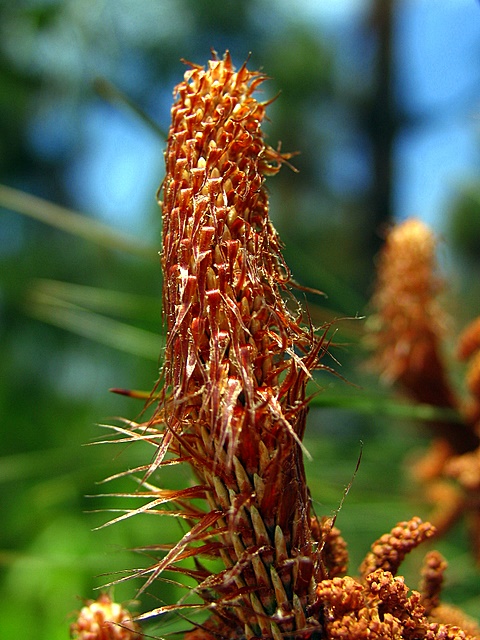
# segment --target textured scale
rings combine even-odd
[[[167,173],[163,188],[163,241],[162,264],[165,275],[164,308],[168,331],[164,370],[165,400],[162,416],[178,450],[187,446],[196,474],[209,488],[209,505],[222,511],[230,534],[222,536],[229,560],[237,572],[236,585],[260,585],[258,597],[248,594],[242,598],[250,626],[260,629],[271,624],[263,616],[274,618],[278,606],[283,613],[275,622],[281,633],[294,631],[298,620],[305,626],[305,614],[294,614],[293,595],[304,611],[315,599],[315,579],[321,577],[322,567],[316,553],[317,544],[310,529],[311,504],[306,484],[300,444],[305,430],[305,386],[318,362],[321,341],[288,309],[285,298],[290,275],[282,257],[278,236],[269,218],[267,194],[263,186],[265,175],[276,173],[286,157],[265,144],[261,128],[266,106],[252,96],[264,77],[243,67],[236,73],[228,55],[222,60],[211,60],[207,69],[194,66],[176,90],[166,154]],[[285,555],[275,559],[275,528],[282,530]]]

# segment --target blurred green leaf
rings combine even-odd
[[[102,223],[76,212],[23,192],[4,185],[0,185],[0,206],[35,219],[109,249],[123,251],[144,258],[157,259],[158,250],[153,247],[148,247],[132,237],[121,233]]]
[[[32,282],[31,295],[39,300],[53,299],[67,303],[71,303],[94,311],[132,318],[159,320],[161,316],[161,302],[160,297],[157,298],[129,293],[47,279],[37,279]]]
[[[462,422],[461,416],[454,410],[423,404],[412,404],[401,402],[373,393],[366,391],[362,395],[350,394],[352,395],[321,393],[312,398],[309,406],[343,409],[365,414],[387,416],[396,418],[429,421],[445,421]]]
[[[87,338],[130,354],[157,362],[162,346],[162,338],[152,332],[115,320],[42,292],[33,290],[27,300],[27,312],[34,317]]]
[[[78,446],[70,449],[63,447],[48,450],[32,451],[4,457],[0,458],[0,483],[23,480],[40,477],[44,475],[50,476],[53,468],[58,473],[64,469],[71,469],[72,463],[78,463]]]

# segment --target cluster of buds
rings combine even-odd
[[[121,440],[139,440],[154,447],[153,462],[139,468],[141,491],[130,495],[147,497],[146,504],[113,520],[147,512],[178,516],[189,528],[179,541],[147,548],[150,556],[160,552],[151,565],[132,574],[143,579],[143,590],[165,574],[187,576],[196,601],[161,606],[140,616],[145,619],[176,610],[185,615],[194,608],[206,610],[207,618],[187,633],[188,640],[310,638],[314,639],[417,638],[432,640],[474,639],[474,634],[447,621],[437,622],[431,615],[437,608],[443,562],[432,565],[423,595],[409,592],[397,570],[405,554],[433,534],[433,527],[416,519],[401,524],[374,544],[358,579],[345,576],[348,560],[346,546],[332,518],[315,516],[305,476],[303,439],[308,408],[307,385],[327,349],[326,327],[316,332],[292,294],[292,278],[281,254],[281,244],[269,217],[265,176],[276,173],[289,156],[266,145],[261,128],[267,102],[259,102],[253,95],[265,77],[243,66],[236,72],[229,55],[211,60],[206,68],[192,65],[176,89],[166,153],[166,175],[163,185],[163,299],[167,333],[161,388],[154,395],[159,401],[151,421],[116,428]],[[191,487],[168,491],[152,484],[163,466],[174,464],[189,465],[196,479]],[[222,566],[212,570],[212,558]]]
[[[442,605],[439,599],[446,563],[439,553],[434,551],[427,554],[423,562],[421,591],[410,591],[402,576],[395,575],[404,557],[421,543],[434,535],[435,531],[433,526],[416,517],[409,521],[398,523],[389,534],[382,535],[372,546],[360,568],[360,578],[356,579],[349,576],[331,578],[320,583],[317,588],[318,595],[324,606],[322,638],[333,640],[473,640],[480,637],[480,631],[475,622],[467,617],[461,610],[455,607]]]
[[[71,626],[70,632],[72,640],[140,640],[141,636],[140,628],[132,619],[130,612],[117,603],[113,602],[108,594],[102,593],[96,601],[91,600],[86,603],[79,613],[77,619]]]

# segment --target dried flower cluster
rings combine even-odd
[[[140,483],[146,503],[111,522],[145,511],[178,516],[189,528],[178,543],[147,548],[150,555],[159,554],[151,566],[133,574],[144,579],[143,590],[164,574],[187,576],[192,582],[191,592],[202,604],[189,604],[188,599],[160,607],[141,616],[146,618],[177,610],[188,616],[189,607],[205,609],[209,616],[186,635],[191,640],[274,638],[351,639],[397,638],[438,640],[473,639],[476,632],[434,620],[444,567],[444,560],[431,556],[425,571],[423,594],[410,592],[396,571],[405,555],[434,533],[433,527],[415,518],[399,525],[373,545],[358,579],[345,576],[348,560],[346,545],[331,518],[316,518],[312,506],[303,463],[303,445],[307,408],[306,386],[326,349],[324,328],[318,337],[292,296],[290,274],[281,254],[281,244],[269,218],[267,193],[263,185],[265,176],[276,172],[288,157],[266,145],[261,129],[266,105],[252,95],[265,78],[243,66],[236,72],[228,54],[221,60],[214,58],[206,68],[192,65],[176,88],[166,154],[166,176],[163,187],[163,237],[164,307],[167,335],[162,384],[154,417],[147,423],[116,427],[120,441],[141,440],[155,448],[154,461],[134,471],[143,474]],[[152,483],[162,466],[186,463],[193,471],[197,482],[184,490],[163,490]],[[217,571],[210,568],[212,557],[222,564]]]
[[[399,523],[390,533],[383,536],[372,545],[371,551],[362,563],[360,580],[349,577],[335,577],[322,581],[317,588],[319,599],[323,606],[323,638],[344,640],[419,639],[458,639],[478,637],[479,631],[474,622],[470,620],[458,609],[451,607],[442,609],[438,601],[446,563],[438,552],[432,552],[425,557],[421,592],[414,591],[410,592],[401,576],[396,576],[397,571],[406,554],[435,533],[433,527],[414,517],[411,521]]]
[[[88,601],[81,610],[76,621],[71,626],[71,638],[75,640],[140,640],[141,636],[140,629],[138,625],[132,621],[131,614],[120,605],[112,601],[109,595],[103,594],[96,600]]]
[[[377,286],[373,301],[376,311],[374,330],[370,336],[375,348],[374,365],[387,382],[396,382],[413,400],[460,411],[460,419],[439,421],[431,424],[435,438],[429,452],[416,466],[417,476],[426,484],[428,497],[437,505],[432,517],[439,534],[445,532],[463,513],[468,513],[475,556],[480,561],[480,355],[480,318],[471,323],[460,336],[457,353],[459,358],[470,361],[466,376],[466,388],[471,395],[467,402],[461,400],[450,382],[446,360],[442,352],[442,340],[445,329],[444,316],[437,297],[441,290],[436,260],[436,242],[433,232],[419,220],[411,219],[391,229],[379,261]],[[456,486],[451,483],[450,478],[458,480]]]

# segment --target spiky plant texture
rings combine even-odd
[[[196,583],[192,590],[211,614],[190,633],[190,640],[319,638],[423,638],[432,640],[474,637],[428,619],[419,594],[409,595],[402,579],[394,576],[404,555],[432,534],[434,528],[415,519],[401,524],[377,542],[363,565],[361,578],[343,577],[348,561],[345,543],[330,518],[316,518],[305,479],[302,442],[307,412],[306,387],[326,348],[324,329],[317,335],[292,295],[290,273],[281,255],[281,244],[269,217],[265,176],[276,173],[288,157],[266,144],[261,129],[267,104],[252,95],[265,78],[244,66],[236,71],[227,52],[223,59],[213,58],[205,69],[192,64],[176,89],[166,153],[166,175],[163,186],[163,298],[167,337],[157,409],[149,423],[116,427],[120,441],[141,440],[155,448],[154,461],[134,471],[142,473],[140,495],[147,500],[143,506],[116,518],[112,522],[143,512],[173,514],[187,522],[188,530],[176,544],[148,548],[159,556],[150,567],[133,573],[145,580],[141,592],[164,573],[183,574]],[[192,468],[197,482],[184,490],[163,490],[152,483],[162,466],[184,463]],[[160,607],[141,616],[145,618],[188,607],[187,601]],[[434,607],[437,591],[431,578],[427,595],[430,608]],[[210,557],[222,563],[219,572],[206,568]]]
[[[200,589],[215,598],[217,617],[238,627],[240,619],[247,635],[277,636],[308,627],[309,609],[315,602],[315,584],[324,574],[311,524],[313,515],[305,478],[301,447],[307,411],[305,389],[323,344],[287,306],[284,295],[291,277],[281,254],[279,238],[269,218],[267,194],[263,186],[265,175],[276,173],[286,157],[265,144],[261,128],[266,106],[252,96],[265,77],[248,71],[245,65],[236,73],[229,57],[211,62],[207,70],[194,66],[177,89],[166,153],[166,177],[163,189],[163,240],[162,263],[165,276],[164,303],[167,331],[164,373],[164,397],[161,413],[166,428],[163,445],[192,464],[211,510],[194,525],[201,536],[216,532],[218,549],[226,568],[222,575],[205,576]]]

